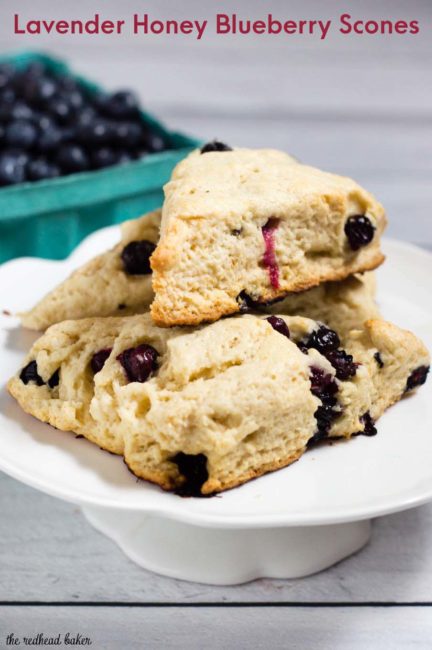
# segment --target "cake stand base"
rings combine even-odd
[[[174,578],[214,585],[231,585],[247,582],[261,577],[276,578],[296,578],[306,576],[325,569],[361,549],[369,541],[371,526],[370,520],[323,526],[315,526],[247,529],[207,528],[131,511],[123,511],[93,507],[84,507],[83,512],[88,521],[98,530],[117,543],[130,559],[145,569]]]

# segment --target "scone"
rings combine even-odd
[[[403,395],[425,381],[429,363],[428,351],[414,335],[381,320],[368,321],[364,327],[345,337],[343,350],[338,334],[320,323],[303,317],[252,315],[229,318],[202,328],[157,328],[148,315],[117,319],[93,319],[64,323],[51,327],[30,351],[23,368],[9,383],[9,390],[26,411],[61,428],[81,433],[104,448],[123,454],[127,465],[136,476],[186,494],[210,494],[236,486],[252,478],[289,464],[301,456],[309,444],[331,437],[349,437],[359,433],[376,434],[374,423],[384,410]]]
[[[376,299],[376,280],[374,271],[365,273],[353,275],[340,282],[327,282],[306,291],[290,295],[274,304],[263,306],[261,311],[268,313],[302,316],[323,322],[329,327],[336,330],[343,342],[350,331],[361,327],[368,320],[381,318]]]
[[[20,315],[23,325],[31,329],[44,330],[52,324],[65,320],[101,316],[121,315],[141,313],[147,310],[153,298],[149,258],[154,250],[159,237],[160,211],[158,210],[138,218],[121,224],[121,241],[111,250],[94,258],[79,269],[46,296],[34,307],[29,311]]]
[[[44,330],[52,324],[66,320],[102,316],[131,315],[146,312],[154,296],[151,286],[151,277],[149,273],[141,274],[127,273],[122,256],[125,247],[133,243],[132,247],[126,250],[140,250],[139,242],[148,241],[149,245],[144,244],[144,255],[139,257],[139,263],[144,263],[146,271],[150,271],[148,264],[148,252],[152,250],[152,242],[157,242],[160,224],[161,211],[157,210],[141,217],[124,223],[121,227],[121,240],[115,248],[95,258],[80,268],[29,311],[20,315],[23,325],[31,329]],[[270,313],[295,314],[322,321],[339,331],[340,335],[369,319],[379,317],[375,299],[375,279],[373,271],[349,277],[343,281],[324,283],[307,291],[291,294],[274,304],[260,306],[263,312]]]
[[[151,260],[155,298],[151,306],[152,319],[160,326],[195,325],[249,309],[280,298],[291,292],[303,291],[326,281],[341,280],[354,273],[374,269],[384,260],[379,241],[386,223],[383,207],[372,196],[352,180],[297,163],[286,154],[279,151],[242,149],[214,151],[204,149],[191,154],[176,166],[170,181],[165,187],[160,240]]]

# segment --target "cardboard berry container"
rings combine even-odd
[[[136,217],[161,205],[163,198],[162,186],[168,181],[175,164],[199,144],[198,140],[181,133],[169,131],[149,113],[141,112],[143,120],[156,133],[164,138],[170,148],[164,152],[151,154],[139,160],[98,170],[77,173],[53,179],[0,187],[0,263],[15,257],[32,256],[53,259],[64,259],[83,238],[97,229]],[[67,73],[89,90],[104,90],[88,80],[73,74],[65,63],[58,59],[39,53],[24,52],[18,54],[0,57],[0,63],[11,63],[21,68],[35,61],[44,63],[49,70],[55,73]]]

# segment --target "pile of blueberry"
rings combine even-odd
[[[165,150],[168,146],[162,137],[150,129],[141,117],[138,99],[131,91],[121,91],[110,94],[89,91],[71,76],[63,73],[55,74],[40,62],[35,62],[20,70],[9,64],[0,64],[0,186],[53,178],[73,173],[102,168],[138,159],[149,154]]]

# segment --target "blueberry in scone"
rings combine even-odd
[[[165,188],[165,199],[162,214],[161,237],[151,259],[155,297],[150,309],[154,320],[160,326],[195,325],[271,302],[290,293],[303,291],[326,281],[339,281],[350,275],[377,267],[384,259],[380,246],[380,238],[386,224],[384,210],[374,197],[349,178],[337,176],[299,163],[283,152],[272,150],[235,149],[228,151],[218,149],[205,152],[195,151],[178,164]]]
[[[52,324],[65,320],[101,316],[123,315],[143,312],[147,310],[153,298],[151,282],[151,270],[149,260],[159,236],[160,212],[155,211],[137,219],[123,223],[121,227],[121,242],[112,249],[94,258],[77,270],[73,274],[41,300],[29,311],[20,315],[23,325],[32,329],[44,330]]]

